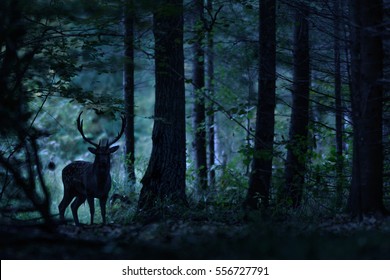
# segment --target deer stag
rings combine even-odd
[[[83,132],[83,120],[80,120],[82,111],[77,118],[77,127],[83,139],[94,147],[89,147],[88,150],[95,155],[95,159],[93,163],[84,161],[75,161],[66,166],[62,171],[62,179],[64,187],[64,196],[58,207],[61,221],[65,222],[64,214],[66,209],[74,198],[71,208],[75,224],[80,225],[77,212],[81,204],[87,200],[90,208],[91,224],[94,222],[94,197],[99,199],[103,224],[106,224],[106,203],[111,186],[110,165],[110,154],[118,150],[119,146],[109,147],[119,140],[123,133],[126,123],[125,119],[122,115],[122,125],[119,134],[111,141],[106,140],[98,142],[100,144],[93,143],[92,140],[86,137]]]

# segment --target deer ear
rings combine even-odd
[[[92,154],[96,154],[97,150],[97,149],[90,147],[88,149]]]
[[[115,147],[111,147],[109,150],[110,153],[113,153],[117,151],[119,147],[120,146],[113,146]]]

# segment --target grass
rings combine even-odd
[[[259,212],[245,213],[237,206],[220,208],[199,206],[182,213],[180,218],[173,216],[165,216],[160,219],[147,222],[141,218],[129,217],[120,223],[113,223],[106,225],[85,225],[77,228],[72,224],[60,225],[52,232],[46,232],[37,225],[3,225],[0,231],[1,259],[8,259],[390,259],[390,218],[367,217],[361,221],[355,221],[343,214],[328,216],[306,216],[302,213],[292,213],[264,218]]]

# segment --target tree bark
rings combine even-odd
[[[382,132],[383,90],[380,81],[383,76],[383,62],[384,58],[380,28],[383,17],[383,6],[381,0],[366,1],[358,0],[350,0],[351,28],[351,86],[352,116],[354,132],[353,137],[353,157],[352,180],[348,204],[348,208],[353,216],[359,216],[376,213],[387,213],[383,203],[383,155]]]
[[[343,158],[343,112],[341,92],[341,72],[340,49],[340,44],[341,28],[340,24],[341,10],[340,0],[334,0],[334,12],[335,16],[334,23],[334,60],[335,74],[334,78],[335,88],[335,106],[336,114],[335,118],[336,134],[336,177],[336,206],[340,208],[342,204],[343,192],[343,171],[344,167]]]
[[[309,41],[308,10],[305,8],[296,11],[295,19],[296,19],[294,34],[294,43],[293,58],[294,62],[293,81],[293,89],[292,93],[293,99],[290,123],[289,140],[287,147],[287,157],[285,171],[285,198],[290,205],[295,208],[300,206],[303,193],[304,180],[306,169],[306,157],[308,142],[309,106],[310,71],[309,50]]]
[[[254,154],[252,166],[252,170],[249,181],[249,187],[245,204],[251,208],[257,208],[261,205],[266,208],[269,204],[269,191],[271,183],[272,172],[273,147],[275,118],[274,114],[275,106],[275,92],[276,70],[275,64],[276,56],[276,36],[275,11],[276,5],[275,0],[260,0],[260,16],[259,29],[260,33],[259,62],[259,83],[256,124]]]
[[[215,172],[214,168],[215,160],[215,125],[214,104],[210,101],[207,107],[207,120],[208,142],[209,155],[208,159],[209,181],[209,185],[212,190],[215,186]],[[209,30],[207,34],[207,83],[206,87],[210,96],[214,96],[214,44],[213,31]],[[207,7],[208,11],[212,14],[213,8],[212,0],[207,0]]]
[[[207,172],[206,135],[206,126],[205,103],[203,93],[205,85],[205,71],[204,62],[205,58],[204,45],[205,30],[203,22],[204,22],[204,4],[203,0],[195,0],[195,14],[196,14],[194,22],[195,37],[195,41],[193,45],[194,58],[193,62],[194,106],[194,127],[195,133],[194,137],[195,159],[197,174],[197,184],[200,191],[206,190],[208,186]]]
[[[154,21],[153,28],[155,40],[155,73],[156,87],[155,116],[152,137],[153,146],[150,160],[145,174],[141,181],[143,185],[141,190],[138,207],[142,211],[158,210],[161,206],[167,206],[173,204],[182,204],[187,205],[185,190],[186,152],[185,121],[184,63],[183,42],[183,4],[181,0],[167,0],[158,2],[153,15]]]
[[[126,152],[126,165],[127,173],[130,185],[134,185],[136,180],[134,165],[135,157],[135,149],[134,126],[134,88],[135,90],[134,81],[134,18],[135,16],[133,0],[129,0],[125,3],[124,14],[124,27],[125,31],[124,38],[124,45],[125,49],[124,60],[124,75],[123,79],[124,85],[124,93],[126,124],[125,133],[126,141],[125,146]]]

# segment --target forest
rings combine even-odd
[[[156,0],[0,0],[0,259],[390,259],[390,254],[390,41],[390,0]]]

